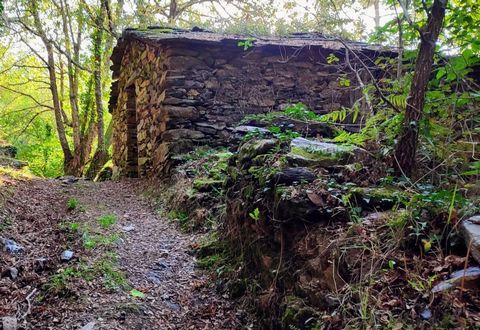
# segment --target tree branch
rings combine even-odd
[[[391,102],[385,96],[378,85],[376,80],[366,64],[364,62],[350,47],[347,43],[346,43],[341,39],[337,38],[333,40],[336,40],[342,43],[347,51],[350,51],[359,62],[366,70],[371,79],[371,81],[374,86],[376,90],[379,94],[382,100],[386,103],[393,109],[397,112],[401,114],[401,110],[397,107]]]

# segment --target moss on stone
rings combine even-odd
[[[281,325],[283,329],[309,329],[314,326],[317,312],[313,308],[306,305],[302,299],[296,296],[286,296],[283,300],[282,306],[283,308],[283,313],[281,319]],[[309,319],[312,321],[310,325],[306,324]]]
[[[212,190],[216,188],[221,188],[224,182],[224,180],[214,179],[202,177],[198,178],[193,181],[193,186],[195,190],[202,192],[207,192]]]
[[[239,149],[238,158],[241,163],[245,162],[254,158],[259,155],[266,154],[277,146],[278,142],[276,139],[262,139],[260,140],[250,140],[243,144]]]
[[[296,147],[292,147],[290,151],[286,156],[289,163],[293,165],[302,166],[318,166],[327,167],[336,165],[342,163],[346,157],[350,156],[351,149],[345,149],[338,152],[327,152],[319,150],[311,150],[306,148]]]
[[[396,204],[404,205],[410,200],[411,196],[409,193],[398,189],[394,187],[355,187],[350,190],[356,203],[357,204],[370,207],[385,209],[390,208]]]

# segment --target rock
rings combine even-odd
[[[294,296],[286,296],[281,303],[281,307],[283,311],[281,320],[281,324],[283,329],[309,329],[313,327],[315,320],[319,318],[318,312],[313,308],[308,306],[301,298]]]
[[[391,209],[395,205],[405,205],[410,199],[410,195],[408,192],[392,187],[355,187],[350,190],[351,194],[350,202],[363,208],[371,210],[386,210]]]
[[[460,227],[460,232],[464,238],[466,242],[466,247],[470,246],[471,250],[472,257],[480,264],[480,215],[475,215],[461,222]]]
[[[170,255],[169,254],[168,250],[162,249],[160,250],[161,252],[159,256],[162,258],[166,258]]]
[[[207,178],[198,178],[193,181],[193,188],[200,192],[207,192],[211,191],[215,189],[218,189],[222,187],[224,183],[224,180],[218,180]]]
[[[85,325],[81,328],[79,329],[82,330],[94,330],[95,328],[96,322],[92,321],[93,322],[90,322]]]
[[[286,156],[288,163],[293,166],[309,166],[330,167],[336,165],[345,165],[351,158],[353,160],[354,152],[362,149],[357,148],[357,147],[331,143],[316,141],[299,137],[292,140],[290,146],[290,151]]]
[[[277,145],[278,141],[275,139],[263,139],[257,140],[253,139],[248,141],[241,145],[238,151],[238,160],[242,163],[252,159],[256,156],[267,153],[273,149]]]
[[[73,258],[74,254],[74,252],[70,250],[67,250],[63,251],[63,252],[61,256],[61,261],[67,262],[71,260]]]
[[[450,278],[439,283],[435,285],[432,289],[433,293],[441,292],[452,288],[457,287],[463,284],[464,288],[471,288],[473,287],[478,288],[478,281],[480,278],[480,267],[467,267],[469,268],[459,270],[454,272],[450,274]]]
[[[305,137],[314,137],[321,136],[327,138],[333,138],[339,130],[335,127],[333,125],[321,122],[300,120],[295,119],[289,117],[281,116],[277,118],[274,118],[272,124],[276,126],[283,127],[299,133]]]
[[[79,178],[74,176],[63,176],[58,179],[64,184],[72,184],[78,182]]]
[[[176,311],[180,311],[181,309],[180,305],[178,305],[178,304],[167,301],[164,302],[167,307],[172,310]]]
[[[242,126],[238,126],[232,130],[236,133],[242,133],[257,132],[265,134],[269,134],[270,133],[267,129],[260,127],[244,125],[240,125]]]
[[[12,158],[15,158],[17,154],[17,148],[11,145],[2,144],[1,146],[0,144],[0,155]]]
[[[17,325],[17,321],[16,317],[12,316],[4,316],[6,317],[2,317],[2,322],[3,330],[15,330],[19,327]]]
[[[14,280],[18,277],[18,270],[14,267],[9,267],[1,273],[1,278],[8,277],[13,281]]]
[[[185,107],[177,106],[165,106],[165,108],[168,114],[169,118],[178,119],[196,119],[199,117],[199,113],[197,109],[195,107],[191,106],[183,106]]]
[[[309,169],[301,167],[295,168],[287,168],[279,172],[275,176],[275,184],[282,184],[289,185],[295,182],[309,182],[307,183],[313,182],[316,178],[315,174]]]
[[[208,128],[212,129],[216,131],[218,130],[222,130],[226,128],[226,124],[222,122],[215,123],[201,122],[194,124],[199,127]]]
[[[48,268],[48,258],[43,257],[35,259],[34,266],[36,272],[39,272],[44,270]]]
[[[0,242],[3,246],[3,250],[12,253],[19,253],[24,251],[24,248],[20,245],[15,242],[15,241],[9,239],[1,238],[0,236]]]
[[[160,262],[159,260],[156,264],[157,267],[154,269],[162,270],[167,269],[169,267],[165,262],[160,260]]]
[[[153,283],[158,285],[161,284],[162,280],[160,276],[154,272],[152,271],[148,272],[147,271],[146,277],[147,275],[147,280],[148,280]]]
[[[205,137],[205,135],[201,132],[189,129],[186,129],[182,128],[180,129],[173,129],[166,131],[162,134],[162,140],[166,142],[172,141],[176,141],[184,139],[201,139]]]
[[[18,270],[14,267],[10,267],[9,269],[8,267],[9,277],[13,280],[15,280],[18,276]]]
[[[420,314],[421,318],[424,320],[428,320],[432,317],[432,313],[430,309],[427,308],[423,310]]]
[[[124,232],[130,232],[135,230],[135,226],[133,225],[126,225],[128,226],[123,226],[122,229]]]

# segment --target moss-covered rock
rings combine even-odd
[[[218,179],[214,179],[202,177],[198,178],[193,181],[193,188],[198,191],[201,192],[208,192],[214,190],[212,189],[217,189],[221,188],[224,183],[224,180]]]
[[[244,163],[254,158],[259,155],[265,154],[269,152],[275,148],[278,144],[278,140],[274,139],[263,139],[257,140],[253,139],[246,142],[239,148],[238,153],[238,160],[240,163]]]
[[[356,151],[361,150],[353,146],[309,140],[302,138],[296,138],[291,141],[291,147],[290,151],[286,156],[288,163],[293,166],[324,167],[330,167],[336,165],[342,165],[348,163],[349,160],[352,159]]]
[[[281,305],[283,312],[281,320],[281,325],[282,329],[313,329],[319,316],[315,309],[305,304],[303,300],[298,297],[294,296],[286,296],[283,300]]]
[[[394,187],[355,187],[350,190],[351,194],[351,201],[355,204],[368,209],[373,209],[384,210],[392,208],[395,205],[405,205],[410,199],[412,195],[407,192],[403,191]]]

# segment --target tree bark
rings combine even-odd
[[[445,14],[445,10],[448,0],[434,0],[433,4],[428,17],[427,26],[421,30],[421,40],[415,65],[415,69],[412,84],[407,102],[402,131],[395,152],[395,169],[397,175],[402,175],[411,176],[415,166],[415,159],[418,141],[420,121],[422,117],[426,91],[432,68],[435,49],[435,45],[438,39],[442,27]]]

